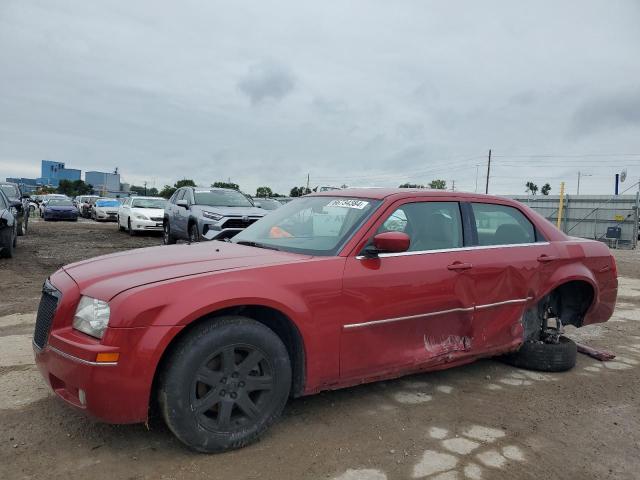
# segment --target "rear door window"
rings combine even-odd
[[[459,248],[463,246],[462,225],[459,204],[455,202],[418,202],[404,204],[389,215],[380,228],[377,233],[392,231],[407,233],[411,240],[409,251],[423,251]]]
[[[508,206],[495,204],[475,203],[471,203],[474,214],[479,246],[504,245],[532,243],[536,241],[535,229],[531,222],[518,209]]]

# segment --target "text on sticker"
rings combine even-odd
[[[328,207],[339,207],[346,208],[363,209],[367,206],[369,202],[361,200],[349,199],[335,199],[325,206]]]

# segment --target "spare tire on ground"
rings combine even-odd
[[[577,346],[571,339],[564,337],[560,337],[559,343],[525,342],[518,351],[505,355],[499,358],[504,362],[517,367],[526,369],[549,372],[557,372],[569,370],[575,366],[577,354]]]

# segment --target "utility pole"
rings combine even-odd
[[[452,192],[455,192],[455,179],[451,180],[452,184]]]
[[[488,194],[489,192],[489,180],[490,176],[491,156],[491,149],[489,149],[488,158],[487,170],[486,179],[486,183],[485,194]]]
[[[561,225],[563,213],[564,203],[564,192],[565,186],[564,182],[561,182],[560,187],[559,204],[558,209],[557,224],[557,228],[561,230]]]
[[[306,192],[309,192],[310,177],[310,173],[308,173],[306,187]]]
[[[584,174],[580,172],[582,171],[578,171],[577,191],[577,195],[579,195],[580,187],[580,183],[581,177],[593,176],[590,174]]]
[[[145,181],[144,182],[144,195],[147,196],[147,183],[149,182]]]
[[[479,166],[481,165],[477,164],[476,166],[476,170],[475,187],[475,193],[479,192],[478,191],[478,182]]]

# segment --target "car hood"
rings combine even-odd
[[[196,205],[200,210],[212,212],[226,217],[251,216],[258,216],[263,217],[267,212],[263,209],[255,207],[239,207],[209,206]]]
[[[120,206],[95,206],[95,210],[113,211],[117,211],[119,207]]]
[[[140,214],[144,215],[148,217],[163,217],[164,213],[164,209],[143,208],[137,207],[132,207],[131,209],[131,213],[134,214]]]
[[[82,294],[105,300],[109,300],[119,293],[138,286],[188,276],[221,271],[303,261],[312,257],[302,255],[233,244],[233,243],[213,241],[203,243],[153,247],[131,250],[98,257],[64,266],[63,270],[73,278]]]

